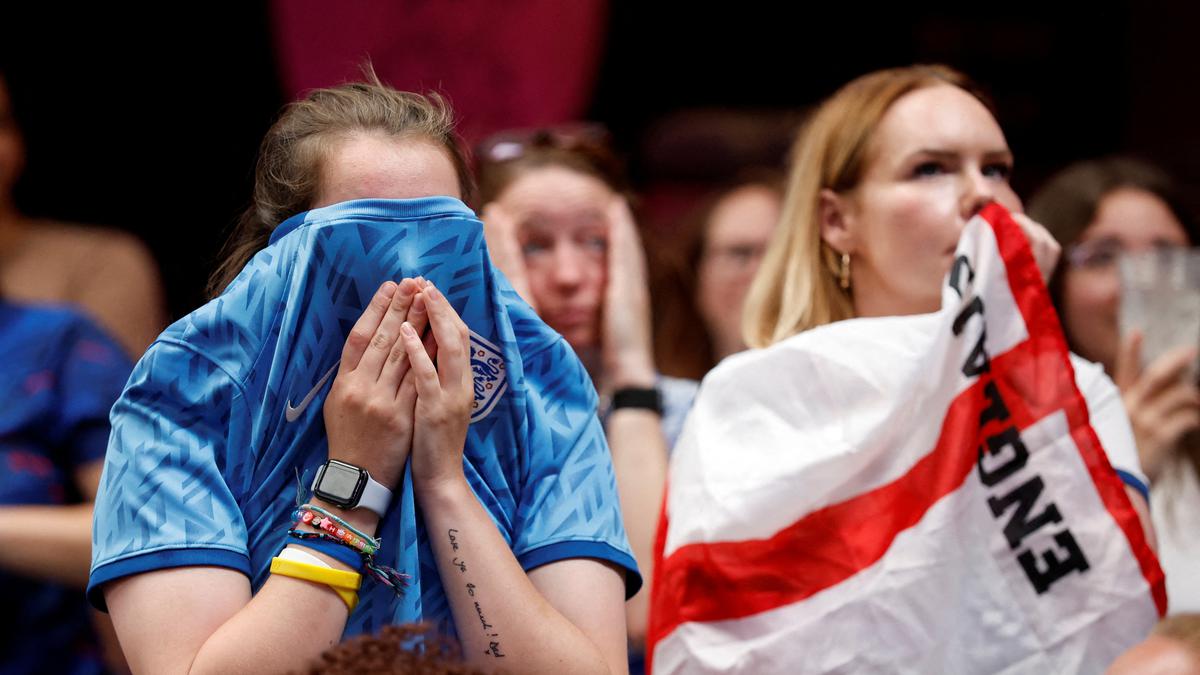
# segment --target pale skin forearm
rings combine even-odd
[[[71,505],[0,507],[0,541],[9,542],[7,546],[0,546],[0,568],[20,576],[58,583],[82,589],[87,585],[91,542],[92,503]]]
[[[86,501],[80,504],[58,505],[17,505],[0,507],[0,541],[20,543],[0,547],[0,569],[25,577],[58,583],[83,589],[87,583],[90,564],[93,500],[96,493],[103,465],[103,461],[92,461],[77,468],[74,477],[76,487]]]
[[[649,609],[650,586],[653,575],[653,551],[658,521],[666,480],[668,451],[661,427],[661,417],[650,410],[623,408],[612,412],[608,418],[606,433],[611,451],[623,517],[623,523],[644,582],[643,589],[626,603],[627,626],[631,642],[638,646],[644,641]]]
[[[214,673],[292,671],[304,669],[325,650],[340,641],[348,614],[345,604],[328,587],[311,582],[273,575],[243,609],[214,632],[198,653],[189,673]]]
[[[305,669],[316,656],[340,639],[347,615],[345,604],[327,587],[279,576],[271,576],[257,595],[251,598],[248,579],[234,570],[211,567],[188,567],[161,570],[111,582],[105,593],[121,643],[133,672],[173,674],[285,672]]]
[[[517,561],[496,527],[464,479],[419,491],[417,498],[422,507],[427,530],[466,659],[472,664],[483,669],[527,673],[612,673],[601,651],[582,631],[556,610],[538,591]]]
[[[134,673],[248,673],[304,671],[324,651],[341,640],[348,614],[346,605],[329,586],[273,574],[252,598],[248,578],[233,570],[214,567],[184,567],[157,571],[117,580],[105,586],[105,596],[124,649]],[[378,519],[361,511],[347,512],[328,507],[364,531],[372,534]],[[310,549],[303,549],[337,569],[350,569],[337,561]]]

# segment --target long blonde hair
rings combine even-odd
[[[748,293],[743,318],[743,334],[750,347],[765,347],[803,331],[854,316],[851,292],[838,286],[839,255],[822,242],[819,217],[820,193],[825,188],[841,193],[855,188],[861,179],[870,141],[882,117],[897,100],[916,89],[948,84],[964,89],[992,109],[990,102],[964,74],[943,65],[920,65],[875,71],[851,81],[826,100],[806,123],[793,147],[781,220]]]

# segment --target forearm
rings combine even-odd
[[[550,605],[534,586],[485,510],[475,497],[464,479],[437,488],[419,491],[418,495],[430,540],[465,656],[470,663],[483,669],[525,673],[610,672],[601,651],[585,634]]]
[[[653,573],[653,554],[659,512],[661,508],[667,475],[667,447],[661,428],[661,416],[647,410],[624,408],[613,411],[609,417],[606,432],[612,455],[623,519],[624,526],[644,581],[643,590],[626,604],[627,625],[631,641],[639,646],[644,638],[648,616],[648,601]]]
[[[321,653],[341,640],[349,612],[346,603],[327,585],[272,573],[257,594],[251,597],[247,578],[232,570],[210,567],[188,567],[161,570],[112,582],[105,593],[122,645],[135,673],[241,673],[306,671]],[[294,541],[287,546],[298,547],[337,570],[351,570],[347,565]],[[357,518],[339,509],[338,514],[371,535],[377,519]]]
[[[306,671],[322,652],[340,641],[348,615],[346,604],[327,586],[273,574],[246,606],[214,632],[197,653],[188,673],[249,673]]]
[[[216,631],[197,656],[195,672],[235,672],[241,668],[247,672],[294,671],[307,669],[320,654],[340,641],[350,611],[345,602],[327,585],[273,573],[260,590],[245,607]],[[314,498],[313,503],[347,522],[365,534],[373,536],[378,525],[378,516],[363,509],[345,510]],[[321,552],[304,546],[303,541],[291,540],[287,547],[295,547],[323,561],[333,569],[360,572]],[[245,638],[253,634],[256,648],[248,650]],[[301,523],[296,528],[316,533],[317,528]]]
[[[93,507],[91,503],[70,505],[32,506],[0,506],[0,541],[9,542],[7,546],[0,546],[0,568],[24,577],[54,582],[79,588],[86,587],[89,572]]]

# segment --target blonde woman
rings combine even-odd
[[[853,318],[923,314],[936,311],[941,307],[941,282],[952,265],[954,248],[967,221],[992,200],[1019,214],[1023,204],[1009,184],[1014,157],[984,95],[965,75],[941,66],[918,66],[871,73],[848,84],[817,112],[796,148],[781,222],[747,299],[743,326],[749,346],[765,347],[817,326]],[[1060,248],[1046,230],[1027,218],[1019,217],[1046,280],[1058,261]],[[1129,494],[1149,532],[1145,481],[1136,457],[1130,457],[1126,473]],[[1102,391],[1113,385],[1099,368],[1078,358],[1075,369]]]
[[[1048,323],[1049,298],[1037,282],[1052,272],[1060,251],[1045,229],[1020,215],[1022,204],[1008,182],[1014,157],[986,100],[965,76],[946,67],[918,66],[872,72],[842,87],[816,111],[796,143],[779,225],[747,297],[743,328],[751,351],[728,358],[706,377],[671,462],[661,557],[655,567],[650,634],[654,672],[1089,672],[1149,631],[1161,591],[1146,515],[1145,483],[1119,394],[1100,366],[1069,357]],[[998,386],[1037,390],[1039,404],[1049,399],[1032,381],[1066,381],[1042,421],[1082,417],[1094,490],[1077,468],[1085,451],[1042,429],[1027,451],[1014,420],[1007,428],[1018,438],[998,444],[982,431],[1011,418],[999,395],[985,393]],[[1090,537],[1088,560],[1065,528],[1040,533],[1062,550],[1021,550],[1026,535],[1064,518],[1030,496],[1045,485],[1033,469],[999,495],[985,492],[1000,481],[999,461],[1008,474],[1037,463],[1064,486],[1088,495],[1076,510]],[[973,314],[942,305],[948,277],[980,293],[964,308],[981,307],[983,294],[1044,302],[1038,325],[1019,323],[1027,338],[994,338],[1003,324],[1019,325],[1013,299],[985,321],[974,351],[954,336]],[[974,356],[1009,339],[1055,348],[1025,359],[976,362]],[[1005,278],[985,236],[966,225],[978,215],[1000,222],[994,241],[1020,254],[1001,263],[1019,275]],[[1019,514],[994,533],[984,524],[1018,499]],[[964,250],[963,262],[979,261],[979,278],[950,272]],[[1123,587],[1108,583],[1104,565],[1120,558]],[[1091,508],[1101,492],[1110,513]],[[969,351],[966,365],[946,364]],[[1069,573],[1072,583],[1050,589]],[[1122,477],[1111,475],[1102,452]]]

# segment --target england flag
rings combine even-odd
[[[944,286],[942,310],[931,315],[844,320],[729,359],[707,377],[672,459],[653,588],[649,651],[654,673],[1096,673],[1145,636],[1166,608],[1163,576],[1124,486],[1144,487],[1118,391],[1097,366],[1070,355],[1047,291],[1023,233],[1005,209],[992,204],[966,226]]]

